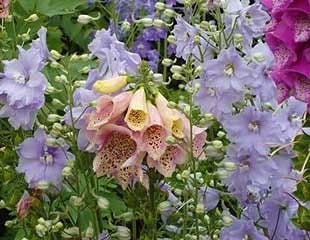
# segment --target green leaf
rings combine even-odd
[[[298,216],[293,219],[293,223],[299,228],[308,231],[310,231],[310,209],[308,209],[300,205],[298,209],[297,215]]]
[[[84,4],[85,4],[85,0],[38,0],[37,3],[36,8],[38,12],[44,15],[51,17],[58,15],[61,15],[70,14],[74,13],[76,8]]]
[[[111,210],[114,214],[119,215],[123,213],[127,210],[127,208],[124,202],[114,193],[113,193],[106,192],[101,195],[104,197],[108,200],[109,200],[109,206]]]
[[[301,200],[304,201],[309,201],[310,197],[310,183],[305,181],[300,182],[297,186],[297,191],[293,194]]]

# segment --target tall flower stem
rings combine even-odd
[[[149,197],[151,208],[151,229],[150,236],[152,240],[156,240],[157,238],[157,212],[156,193],[156,174],[154,170],[150,170],[149,179],[150,183],[149,192]]]

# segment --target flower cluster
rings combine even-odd
[[[0,3],[0,18],[4,18],[8,17],[9,13],[9,0],[1,0]]]
[[[175,170],[176,166],[185,162],[186,156],[190,141],[190,127],[189,120],[180,112],[174,109],[168,108],[168,102],[164,96],[159,93],[156,94],[154,104],[149,100],[150,96],[146,96],[146,92],[143,86],[134,91],[126,91],[113,96],[107,95],[100,96],[96,101],[96,108],[84,116],[86,120],[86,128],[85,133],[90,143],[87,149],[95,149],[96,155],[93,164],[94,170],[98,176],[109,175],[114,176],[124,189],[134,180],[140,181],[147,186],[147,180],[143,172],[145,163],[149,168],[154,168],[165,177],[170,177]],[[198,158],[203,156],[202,151],[206,136],[203,128],[193,127],[193,140],[194,156]],[[181,143],[169,144],[167,141],[169,137],[177,139]],[[122,81],[122,76],[117,79],[105,80],[117,84],[117,81]],[[97,81],[93,87],[99,91],[103,88],[96,88]]]
[[[265,0],[263,2],[268,9],[272,17],[271,21],[266,28],[266,41],[273,52],[276,63],[271,74],[278,87],[278,101],[280,102],[292,95],[298,99],[309,104],[310,102],[310,72],[309,68],[310,60],[309,56],[310,48],[309,39],[310,41],[310,5],[309,1],[281,1],[277,2]]]
[[[39,38],[33,41],[30,48],[27,51],[19,46],[19,54],[18,59],[14,59],[9,61],[4,61],[4,72],[0,74],[0,102],[3,106],[0,111],[0,118],[9,118],[9,122],[15,129],[22,128],[28,130],[33,128],[34,122],[38,111],[44,104],[44,94],[47,84],[47,79],[41,72],[44,66],[45,62],[49,56],[49,52],[46,45],[46,29],[42,27],[38,32]]]

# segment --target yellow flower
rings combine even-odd
[[[184,130],[183,132],[184,126],[183,121],[180,114],[174,109],[169,108],[167,99],[162,95],[159,93],[156,97],[155,101],[156,105],[157,108],[160,114],[165,126],[175,137],[180,138],[184,138]]]
[[[149,118],[145,92],[143,87],[142,87],[134,93],[131,100],[127,113],[125,117],[125,121],[130,129],[134,130],[135,131],[141,131],[144,127],[148,125]]]
[[[99,80],[94,83],[93,88],[94,91],[100,93],[106,94],[115,92],[127,85],[127,76],[119,76],[108,80]]]

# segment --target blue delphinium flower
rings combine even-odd
[[[224,91],[231,89],[234,91],[243,91],[246,84],[251,84],[250,80],[251,78],[251,71],[234,47],[231,47],[225,50],[222,50],[216,59],[208,61],[204,65],[206,81],[210,87],[217,87]]]
[[[74,155],[67,151],[69,146],[62,142],[64,141],[54,139],[46,134],[43,129],[37,129],[33,137],[25,139],[17,148],[17,153],[19,157],[19,163],[17,169],[18,173],[19,172],[25,173],[25,179],[28,184],[30,188],[35,188],[42,184],[51,184],[57,188],[60,186],[62,179],[62,171],[66,164],[68,160],[74,160]],[[58,144],[51,143],[55,141]]]
[[[124,43],[119,41],[114,34],[111,34],[110,30],[103,29],[96,32],[94,40],[90,43],[88,47],[92,54],[97,57],[100,61],[100,65],[96,70],[92,71],[87,82],[87,88],[91,89],[93,83],[97,80],[107,79],[120,74],[134,74],[137,68],[141,61],[140,55],[133,53],[129,52],[125,47]]]
[[[41,37],[33,42],[30,49],[26,50],[18,46],[19,52],[18,59],[14,59],[9,61],[4,61],[4,71],[1,75],[0,82],[0,100],[3,106],[0,110],[0,118],[8,118],[10,123],[15,129],[22,128],[27,130],[32,129],[37,112],[44,104],[45,99],[44,94],[47,84],[47,78],[40,72],[44,66],[45,62],[44,61],[49,57],[49,53],[45,42],[44,44],[46,31],[42,27],[37,34]]]
[[[269,145],[274,144],[280,143],[279,136],[280,132],[280,128],[275,124],[273,120],[272,113],[268,111],[262,112],[258,111],[253,107],[247,107],[238,114],[231,117],[227,116],[227,118],[222,122],[225,128],[231,141],[238,145],[239,150],[254,150],[261,155],[265,155],[269,150]]]

